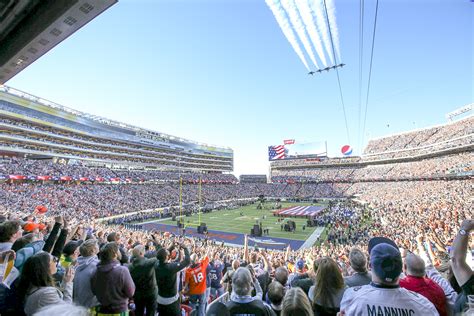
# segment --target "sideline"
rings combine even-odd
[[[319,227],[315,229],[315,230],[308,238],[298,250],[301,250],[311,248],[314,244],[319,238],[324,229],[324,227],[320,226]]]

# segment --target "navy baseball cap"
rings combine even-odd
[[[304,270],[305,265],[305,261],[303,259],[299,259],[296,263],[296,266],[298,270]]]
[[[388,238],[384,237],[374,237],[370,239],[368,245],[368,253],[370,254],[372,249],[377,245],[382,243],[390,245],[397,249],[399,248],[396,243],[392,240]]]
[[[382,280],[386,282],[393,282],[398,278],[402,271],[402,261],[401,254],[396,244],[390,239],[382,237],[371,238],[369,242],[370,264],[372,271],[376,275]]]

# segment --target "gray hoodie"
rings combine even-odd
[[[98,300],[92,292],[91,287],[91,277],[95,274],[99,261],[96,255],[92,256],[86,257],[79,257],[77,260],[78,264],[76,270],[74,278],[73,287],[73,301],[75,304],[89,308],[99,305]]]

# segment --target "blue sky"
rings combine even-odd
[[[337,156],[342,145],[349,143],[358,151],[358,46],[359,0],[335,0],[342,58],[347,65],[340,72],[351,140],[347,140],[335,71],[311,77],[285,38],[264,0],[122,0],[110,9],[66,40],[10,81],[7,85],[79,110],[201,142],[226,146],[234,149],[236,173],[268,173],[267,146],[291,138],[300,141],[327,140],[329,155]],[[366,133],[369,138],[445,122],[444,114],[473,101],[474,82],[473,43],[474,4],[468,0],[380,0]],[[367,78],[375,0],[365,0],[365,19],[364,82]]]

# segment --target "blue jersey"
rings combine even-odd
[[[214,261],[209,264],[207,269],[208,271],[208,275],[210,279],[212,288],[219,288],[223,286],[220,283],[222,279],[224,266],[222,262],[218,262]]]

